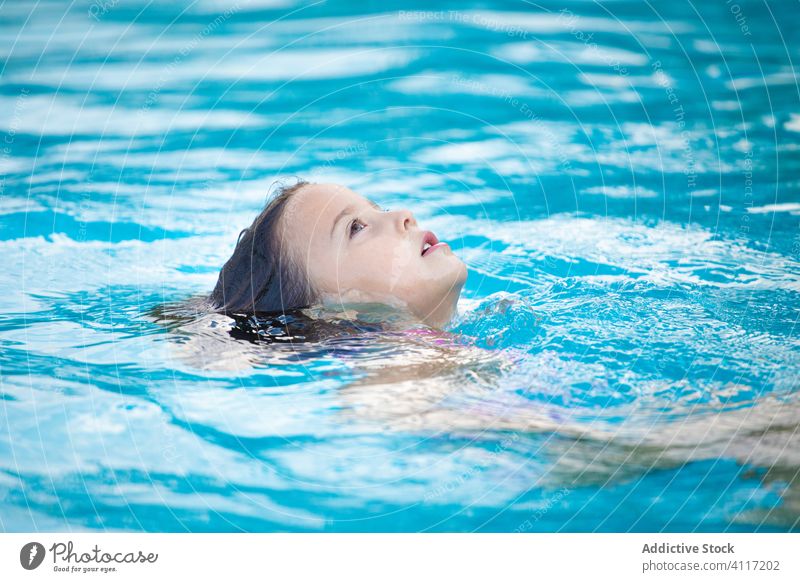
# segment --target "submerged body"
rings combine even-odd
[[[352,433],[410,436],[426,443],[462,441],[486,447],[486,456],[463,460],[458,479],[434,485],[422,495],[427,503],[456,494],[454,486],[465,487],[498,464],[504,466],[503,479],[519,476],[521,487],[554,488],[569,496],[581,488],[623,486],[656,470],[679,470],[688,463],[732,459],[744,466],[766,468],[762,481],[777,492],[783,505],[769,517],[785,526],[800,509],[800,499],[795,472],[800,463],[800,401],[796,394],[785,397],[764,396],[741,408],[735,403],[690,404],[690,413],[672,420],[661,396],[641,395],[638,401],[606,407],[591,399],[581,404],[582,390],[573,385],[573,376],[585,373],[580,362],[566,362],[510,346],[499,349],[486,349],[481,338],[422,327],[403,320],[377,326],[357,320],[353,312],[302,310],[309,320],[265,321],[266,334],[246,325],[231,334],[230,319],[220,314],[198,312],[175,322],[172,356],[193,369],[248,377],[260,370],[280,370],[299,365],[317,379],[333,374],[342,380],[331,390],[293,392],[263,387],[239,390],[234,397],[260,404],[246,410],[246,426],[236,428],[237,433],[279,433],[298,429],[303,417],[281,416],[306,405],[318,413],[314,434],[334,434],[341,439]],[[523,331],[514,327],[515,309],[531,309],[525,300],[500,294],[458,320],[458,330],[487,319],[492,330],[505,327],[510,337]],[[737,517],[743,521],[764,519],[762,513]],[[755,473],[742,472],[742,480],[761,478]],[[528,459],[531,447],[536,448],[536,463]]]

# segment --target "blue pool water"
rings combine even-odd
[[[0,6],[0,121],[4,133],[0,203],[0,530],[257,531],[797,531],[800,517],[800,344],[797,327],[800,287],[800,40],[792,2],[441,2],[433,12],[428,3],[247,1],[10,2]],[[428,335],[373,331],[326,333],[315,342],[254,341],[222,316],[191,312],[181,302],[210,290],[240,231],[257,213],[276,178],[293,176],[343,183],[386,206],[410,208],[470,266],[458,318],[446,333]]]

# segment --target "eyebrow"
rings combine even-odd
[[[337,215],[333,222],[330,235],[332,239],[335,230],[339,221],[345,216],[350,213],[354,210],[354,205],[348,205]],[[368,200],[371,206],[377,210],[382,210],[380,206],[372,200]]]
[[[330,235],[331,239],[338,223],[342,218],[353,210],[353,205],[348,205],[337,215],[333,222]]]

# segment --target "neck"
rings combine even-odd
[[[449,324],[456,313],[457,301],[460,293],[450,293],[447,297],[443,299],[435,309],[429,312],[421,318],[423,322],[430,326],[438,329],[442,329]]]

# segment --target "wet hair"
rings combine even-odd
[[[285,313],[311,305],[316,295],[305,275],[305,271],[293,261],[281,237],[280,224],[288,202],[295,193],[308,182],[299,179],[294,185],[281,185],[250,226],[241,232],[232,255],[222,267],[216,285],[209,298],[214,308],[228,314]]]

